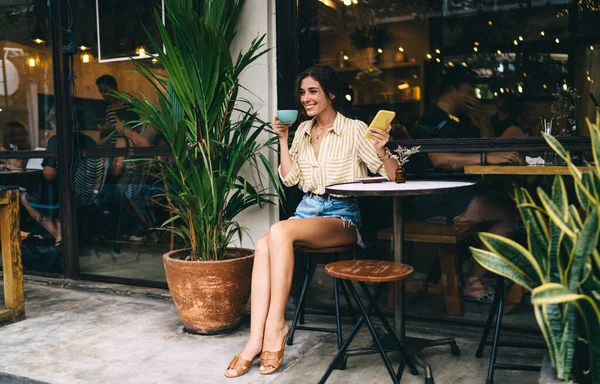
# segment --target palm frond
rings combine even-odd
[[[263,133],[270,132],[269,124],[259,119],[258,114],[246,100],[238,100],[240,85],[239,79],[244,70],[266,52],[264,35],[254,39],[246,50],[232,59],[230,48],[245,0],[207,0],[203,1],[202,18],[195,12],[192,0],[170,0],[166,5],[165,15],[168,27],[161,24],[159,12],[155,12],[160,37],[155,38],[146,31],[152,46],[167,74],[166,78],[152,72],[151,68],[136,62],[135,69],[152,85],[159,104],[155,106],[146,96],[119,93],[118,97],[130,103],[132,107],[166,142],[172,153],[169,161],[157,161],[156,168],[162,189],[159,194],[168,200],[167,208],[174,214],[162,227],[182,238],[190,249],[193,259],[208,260],[219,260],[224,257],[226,248],[245,231],[234,219],[237,215],[253,206],[271,203],[282,194],[283,188],[275,170],[263,154],[268,151],[275,151],[277,140],[263,139]],[[264,186],[268,183],[274,186],[274,193]],[[172,228],[170,224],[180,223],[179,227]]]

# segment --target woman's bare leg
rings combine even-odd
[[[242,350],[239,355],[243,359],[250,360],[262,350],[265,323],[270,302],[270,271],[269,248],[269,235],[268,233],[259,239],[256,245],[252,276],[251,289],[251,311],[250,336],[248,341]],[[231,375],[241,374],[234,369],[228,370]]]
[[[342,244],[351,244],[356,242],[356,229],[352,226],[345,225],[340,218],[305,218],[278,222],[271,227],[269,238],[271,284],[270,301],[263,342],[263,350],[274,352],[281,349],[283,337],[288,332],[288,327],[285,321],[285,312],[289,296],[294,266],[294,245],[302,245],[317,248],[329,247]]]
[[[56,219],[54,221],[56,228],[55,245],[60,244],[60,243],[62,240],[61,228],[61,224],[60,220]]]
[[[44,228],[49,232],[52,237],[58,240],[61,236],[60,229],[54,221],[49,218],[42,216],[40,212],[36,209],[30,206],[29,202],[26,198],[26,194],[25,193],[21,195],[21,201],[22,205],[30,216],[40,224]]]

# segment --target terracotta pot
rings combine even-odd
[[[241,252],[241,256],[222,261],[186,261],[181,258],[187,256],[188,250],[178,250],[164,254],[163,258],[168,286],[180,317],[186,330],[193,333],[204,334],[214,334],[231,332],[237,328],[243,316],[250,294],[251,278],[254,255],[254,250],[240,248],[232,249],[227,251],[231,255]]]

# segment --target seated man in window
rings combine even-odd
[[[485,127],[475,125],[486,121],[478,116],[476,109],[478,105],[473,86],[476,76],[474,72],[464,67],[455,67],[448,70],[442,81],[442,93],[437,101],[418,122],[416,138],[442,138],[446,139],[476,137],[481,137]],[[420,219],[437,219],[458,223],[481,223],[489,225],[489,232],[504,236],[510,236],[514,231],[517,219],[515,207],[509,199],[499,200],[482,194],[461,191],[453,193],[419,196],[413,199],[414,215]],[[449,172],[462,172],[465,166],[484,163],[493,164],[518,163],[520,159],[518,153],[506,152],[491,152],[487,154],[471,153],[429,153],[427,156],[431,166],[437,170]],[[493,290],[482,281],[486,270],[475,264],[464,287],[463,296],[485,301],[493,301]]]
[[[61,229],[58,211],[60,207],[58,196],[58,162],[56,158],[45,158],[42,163],[43,169],[43,178],[38,191],[29,190],[21,195],[21,202],[26,212],[44,228],[55,240],[55,246],[60,246],[61,240]],[[79,132],[74,132],[75,152],[81,149],[91,149],[96,147],[95,141],[89,137]],[[47,151],[56,151],[58,148],[58,142],[56,134],[48,140]],[[56,131],[56,114],[53,108],[49,113],[47,118],[54,131]]]

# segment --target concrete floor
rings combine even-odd
[[[114,243],[110,242],[87,243],[80,251],[80,266],[83,273],[91,273],[95,275],[149,280],[159,282],[166,281],[161,255],[168,251],[168,241],[163,241],[157,246],[150,241],[135,243],[123,241],[119,243],[121,247],[121,253],[117,254],[113,251]],[[460,318],[446,316],[444,300],[442,296],[422,293],[407,293],[407,315],[416,318],[437,320],[442,319],[471,325],[476,324],[482,326],[487,318],[490,305],[465,301],[465,315]],[[333,307],[331,278],[324,273],[324,264],[319,264],[308,294],[309,301],[312,305]],[[504,318],[504,324],[525,331],[537,332],[538,328],[530,305],[522,305],[516,307],[510,314]],[[413,251],[420,256],[414,258],[412,264],[418,272],[413,276],[422,278],[431,267],[431,261],[437,259],[437,249],[429,244],[418,244]],[[493,287],[495,283],[494,277],[490,275],[488,284]],[[384,292],[384,301],[388,292]]]
[[[262,377],[254,365],[249,373],[233,381],[223,378],[223,372],[231,358],[241,349],[248,335],[248,323],[232,334],[216,336],[198,336],[184,333],[167,291],[94,283],[82,283],[28,277],[26,284],[26,320],[0,328],[0,383],[249,383],[317,383],[336,351],[335,335],[300,331],[296,335],[294,346],[287,347],[282,369],[276,374]],[[483,383],[487,370],[489,351],[487,347],[482,359],[475,358],[474,353],[480,329],[434,323],[408,321],[409,335],[455,336],[462,351],[461,357],[452,357],[447,346],[428,349],[421,355],[432,365],[436,384],[455,383],[468,384]],[[379,356],[350,357],[346,371],[334,371],[328,383],[380,383],[391,382]],[[538,363],[542,360],[540,351],[508,349],[501,349],[499,362]],[[497,371],[495,383],[537,383],[538,373]],[[412,376],[406,371],[402,383],[423,383],[423,376]],[[370,339],[365,330],[360,333],[354,345],[367,345]],[[529,335],[520,334],[512,335],[521,339]],[[392,362],[397,365],[397,357],[392,354]],[[333,319],[321,318],[331,324]]]

